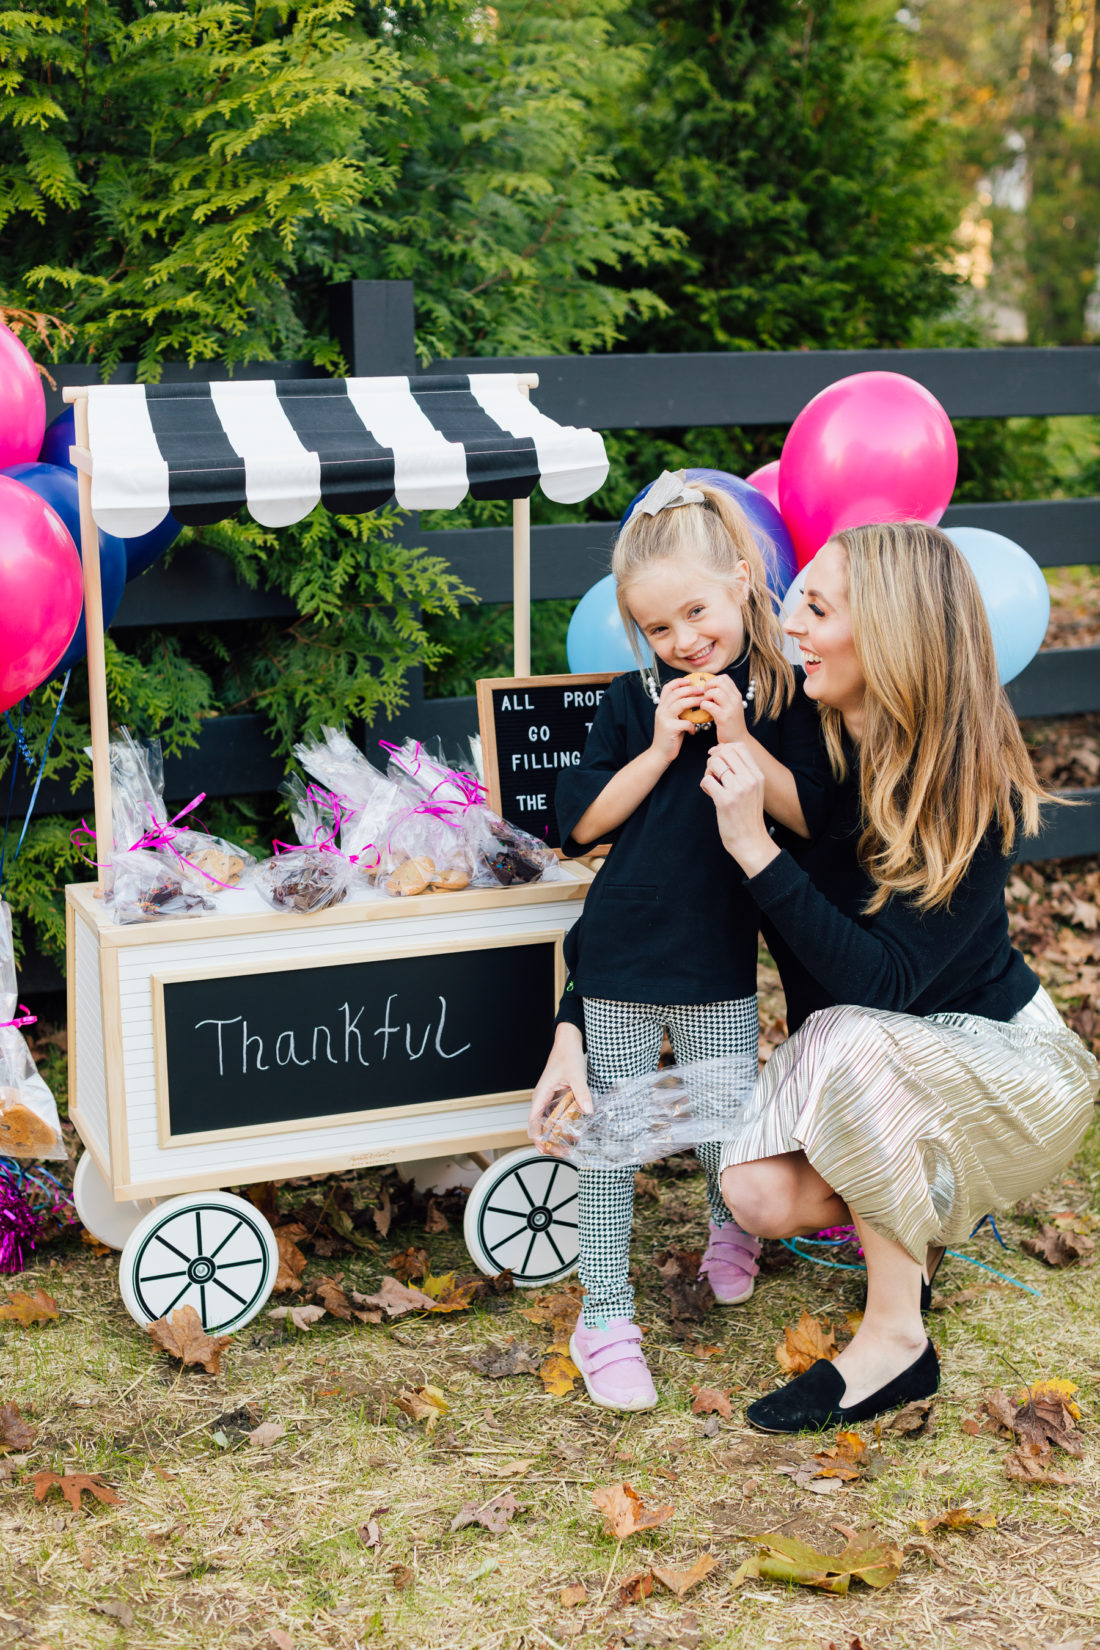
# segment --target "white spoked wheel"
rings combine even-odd
[[[185,1195],[162,1202],[143,1218],[127,1240],[120,1263],[120,1288],[126,1307],[137,1323],[144,1325],[185,1306],[194,1307],[207,1333],[231,1333],[243,1327],[259,1312],[270,1295],[278,1270],[278,1248],[271,1226],[252,1204],[234,1194],[213,1191]]]
[[[128,1238],[139,1222],[155,1205],[154,1200],[132,1200],[116,1201],[109,1185],[89,1152],[85,1151],[79,1159],[74,1173],[72,1193],[77,1213],[84,1227],[100,1242],[115,1250],[122,1250]]]
[[[478,1269],[490,1276],[509,1269],[517,1286],[536,1287],[562,1279],[574,1270],[578,1260],[577,1169],[571,1164],[528,1147],[515,1150],[499,1158],[480,1177],[469,1194],[464,1217],[464,1239]]]

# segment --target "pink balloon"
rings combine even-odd
[[[772,503],[775,508],[779,510],[779,489],[778,482],[780,462],[776,460],[763,465],[746,478],[747,482]]]
[[[49,677],[70,643],[82,613],[82,579],[80,558],[73,540],[57,514],[34,491],[7,477],[0,476],[0,712],[7,709]]]
[[[921,384],[899,373],[876,371],[852,375],[829,386],[812,399],[794,421],[781,452],[779,479],[780,508],[794,541],[801,568],[833,534],[845,528],[881,521],[920,520],[935,525],[948,507],[957,475],[957,447],[952,426],[942,406]]]
[[[19,463],[37,461],[45,431],[46,409],[41,377],[26,347],[6,325],[0,324],[0,469]]]

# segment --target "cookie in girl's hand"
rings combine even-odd
[[[681,712],[680,719],[698,726],[712,724],[714,719],[709,711],[700,706],[687,709]],[[713,674],[705,672],[691,672],[685,678],[686,682],[701,689],[716,679]]]

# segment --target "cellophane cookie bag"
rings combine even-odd
[[[328,792],[340,800],[341,812],[339,848],[358,874],[373,882],[382,864],[381,842],[385,839],[388,820],[400,813],[405,805],[404,795],[354,744],[343,729],[323,726],[319,738],[303,741],[294,747],[294,755],[310,775]]]
[[[10,907],[0,900],[0,1096],[0,1155],[22,1159],[64,1159],[67,1155],[62,1139],[57,1108],[51,1091],[40,1075],[17,1021],[25,1017],[18,1005]]]
[[[159,739],[139,744],[124,727],[109,746],[114,850],[110,857],[110,886],[106,901],[117,924],[126,925],[173,917],[195,916],[214,907],[194,883],[202,879],[185,875],[162,846],[175,834],[169,823],[163,798],[163,761]]]
[[[249,882],[275,910],[307,914],[333,907],[347,898],[355,870],[336,845],[341,825],[340,799],[316,785],[305,786],[295,776],[280,788],[289,799],[299,847],[277,841],[275,855],[257,865]]]
[[[376,886],[391,896],[399,897],[430,892],[458,892],[472,883],[475,865],[466,835],[467,814],[472,803],[466,782],[470,777],[447,769],[439,760],[429,760],[421,743],[409,739],[402,748],[385,743],[381,746],[390,754],[386,772],[401,802],[388,821],[381,845],[382,859]]]

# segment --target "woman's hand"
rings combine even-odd
[[[714,720],[719,744],[744,742],[748,737],[744,706],[740,690],[728,675],[720,675],[706,686],[701,702],[701,707],[710,712]]]
[[[754,876],[780,852],[767,831],[764,815],[764,775],[750,751],[744,745],[722,744],[712,751],[701,787],[715,804],[718,824],[723,845],[750,878]]]
[[[649,750],[666,767],[678,756],[685,734],[695,731],[693,725],[680,719],[683,711],[701,706],[704,690],[697,684],[690,683],[685,677],[673,679],[663,687],[656,709],[653,740]]]
[[[527,1123],[528,1136],[539,1150],[552,1154],[541,1138],[547,1117],[566,1089],[571,1089],[582,1113],[591,1114],[593,1106],[587,1079],[587,1067],[580,1028],[563,1021],[557,1026],[550,1056],[533,1092]]]

